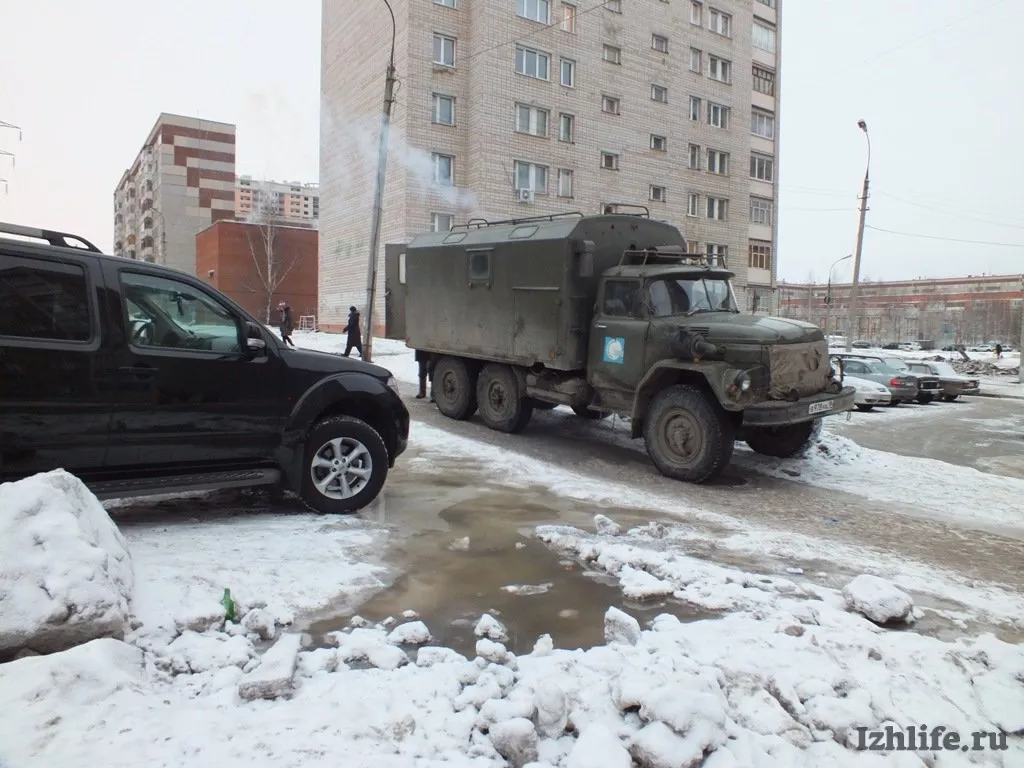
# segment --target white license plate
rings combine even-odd
[[[833,406],[834,401],[831,400],[810,404],[808,408],[808,414],[814,414],[831,410]]]

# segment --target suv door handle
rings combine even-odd
[[[131,374],[141,377],[154,375],[159,370],[154,367],[150,366],[125,366],[118,368],[118,372],[124,374]]]
[[[606,329],[607,327],[606,325],[602,324],[595,324],[595,326],[594,327],[598,329]]]

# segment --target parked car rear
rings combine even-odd
[[[943,398],[947,401],[952,402],[962,395],[972,395],[980,393],[980,385],[978,379],[959,374],[948,362],[932,361],[910,361],[907,366],[915,373],[938,377]]]
[[[833,366],[841,369],[842,375],[864,379],[886,386],[891,396],[890,406],[914,401],[919,395],[918,381],[915,376],[901,373],[878,360],[868,359],[850,355],[833,355]]]

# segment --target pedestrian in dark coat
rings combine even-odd
[[[995,354],[997,359],[1001,359],[1002,355],[1002,346],[999,342],[995,346]]]
[[[285,302],[281,302],[279,305],[280,316],[279,327],[282,338],[286,345],[290,345],[294,347],[295,345],[291,338],[294,327],[294,321],[291,307]]]
[[[430,402],[435,402],[433,390],[433,379],[434,357],[431,353],[421,350],[415,350],[415,359],[418,365],[419,390],[415,399],[422,399],[426,397],[427,393],[427,384],[428,378],[430,383]]]
[[[344,356],[349,357],[353,348],[357,350],[362,358],[363,354],[361,341],[360,318],[360,314],[355,306],[351,306],[347,324],[343,330],[348,333],[347,340],[347,344]]]

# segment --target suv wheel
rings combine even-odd
[[[304,477],[301,496],[304,502],[317,512],[335,514],[356,512],[371,503],[378,495],[383,487],[389,471],[387,449],[383,440],[376,430],[361,420],[345,416],[326,418],[317,424],[308,435],[306,443]]]
[[[700,390],[688,385],[674,385],[658,393],[653,399],[644,422],[644,436],[648,454],[662,474],[678,480],[699,483],[707,482],[719,476],[731,459],[735,434],[733,424],[722,416],[717,409]]]
[[[477,400],[473,378],[464,360],[455,357],[445,356],[436,362],[434,370],[433,392],[438,409],[447,417],[457,420],[467,420],[477,411]]]
[[[508,433],[517,433],[523,430],[532,416],[534,406],[531,399],[523,396],[520,391],[519,379],[508,365],[488,364],[481,371],[477,382],[476,395],[480,415],[485,424],[492,429]]]
[[[821,418],[815,420],[777,427],[769,427],[747,428],[745,432],[745,440],[750,448],[756,452],[765,455],[778,458],[790,458],[801,452],[811,440],[820,434],[822,423]]]

